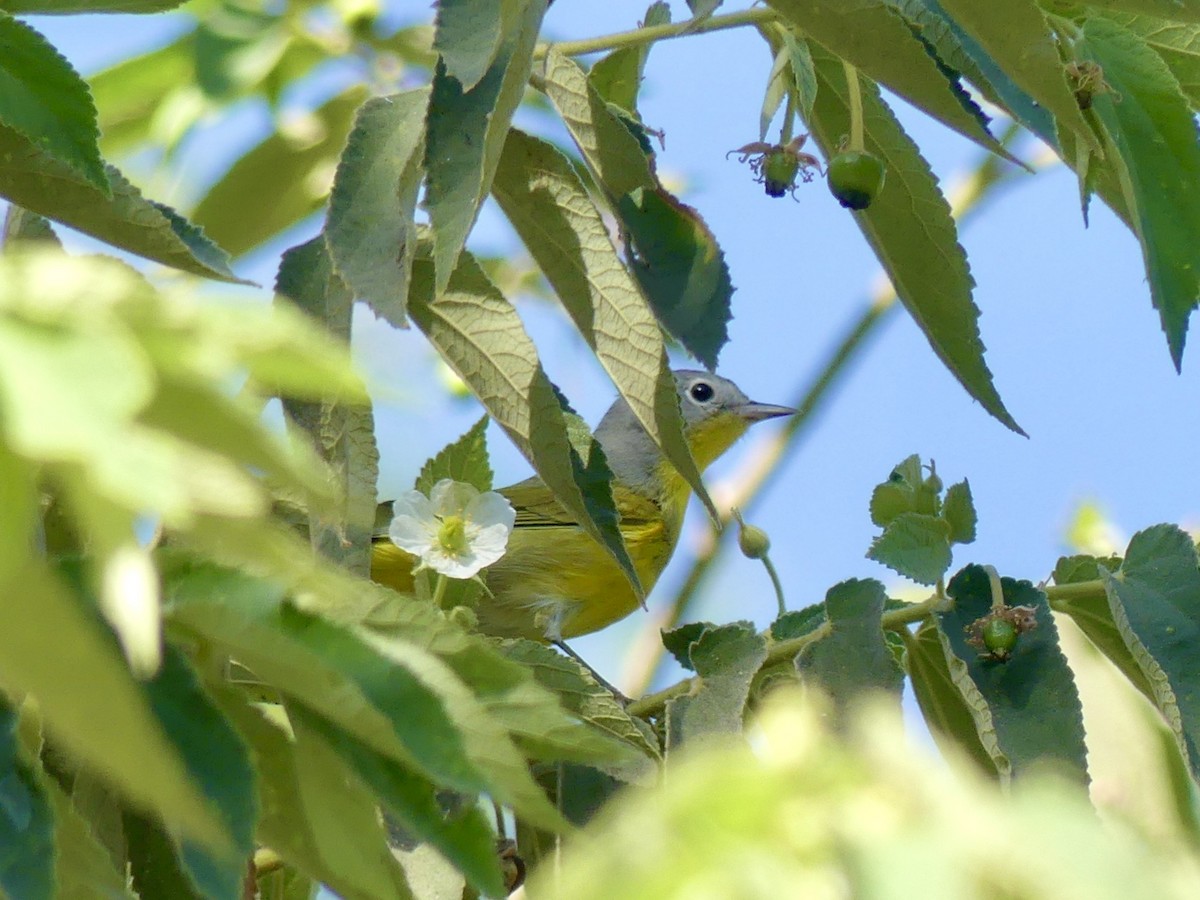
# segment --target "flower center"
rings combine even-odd
[[[451,515],[443,518],[438,531],[437,540],[442,549],[449,555],[458,556],[467,552],[469,548],[469,542],[467,538],[464,518],[459,515]]]

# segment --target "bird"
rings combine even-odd
[[[537,476],[499,490],[515,510],[515,523],[505,555],[485,570],[487,589],[475,607],[479,630],[494,637],[525,638],[566,648],[562,641],[602,629],[632,613],[642,601],[611,554],[586,532]],[[613,474],[613,496],[620,517],[619,528],[644,591],[648,594],[671,558],[679,538],[691,488],[664,456],[623,398],[618,398],[603,416],[594,433]],[[796,413],[789,407],[751,401],[733,381],[706,371],[677,369],[674,373],[686,441],[701,472],[723,454],[755,423]],[[386,522],[372,536],[371,579],[403,593],[411,593],[417,558],[390,542]]]

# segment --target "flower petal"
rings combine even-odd
[[[432,570],[451,578],[460,579],[471,578],[481,570],[486,563],[482,562],[472,550],[456,555],[447,554],[439,547],[433,547],[423,559]]]
[[[478,489],[469,484],[448,479],[442,479],[435,484],[430,492],[430,499],[434,513],[441,518],[452,515],[463,515],[465,509],[479,494]]]
[[[400,495],[393,503],[393,517],[409,516],[419,519],[427,519],[432,522],[434,518],[434,508],[429,499],[421,491],[412,490]]]
[[[398,547],[406,551],[422,557],[437,543],[438,522],[431,514],[427,516],[420,516],[402,513],[393,518],[389,525],[388,534],[391,541]]]
[[[505,553],[511,529],[502,524],[496,524],[481,529],[470,538],[470,550],[482,560],[481,566],[490,565],[500,559]]]
[[[498,492],[491,491],[480,494],[472,499],[466,507],[465,516],[468,520],[484,528],[494,525],[503,525],[507,533],[512,531],[515,521],[515,511],[508,499]]]

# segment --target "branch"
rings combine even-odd
[[[643,45],[666,39],[776,21],[779,15],[772,9],[757,7],[746,10],[722,15],[715,15],[701,21],[689,20],[679,23],[643,27],[628,31],[581,40],[538,44],[534,51],[534,59],[545,58],[551,45],[567,56],[578,56],[603,51]]]

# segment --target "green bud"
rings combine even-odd
[[[747,557],[753,559],[760,559],[766,556],[770,548],[770,540],[766,532],[756,526],[743,523],[739,532],[738,541],[742,553]]]

